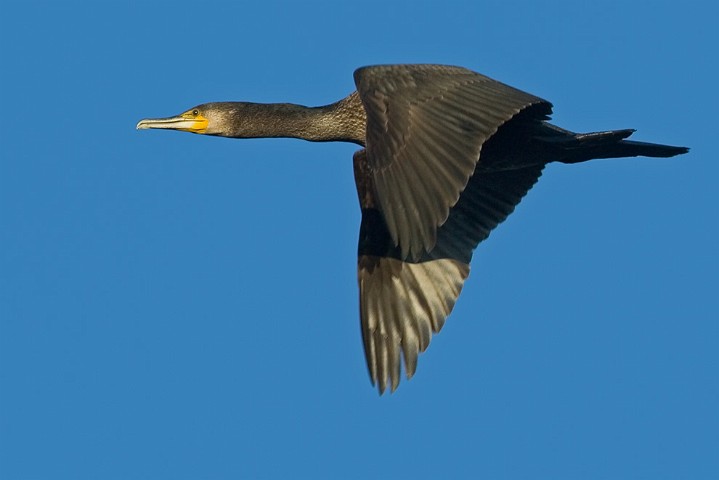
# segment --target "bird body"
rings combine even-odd
[[[685,148],[624,140],[634,131],[624,130],[578,134],[547,123],[553,105],[544,100],[461,67],[433,65],[384,65],[359,68],[354,74],[357,91],[335,103],[317,108],[290,104],[261,104],[242,102],[221,102],[199,105],[175,117],[141,120],[136,128],[161,128],[237,138],[288,137],[316,141],[345,141],[363,146],[353,158],[355,180],[362,214],[358,250],[358,273],[361,326],[368,369],[381,394],[389,386],[393,392],[399,384],[402,360],[408,379],[415,373],[418,354],[428,347],[432,334],[440,331],[461,291],[475,247],[510,213],[539,178],[545,165],[553,161],[571,164],[593,159],[635,156],[669,157],[689,151]]]

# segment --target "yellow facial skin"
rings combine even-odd
[[[193,133],[202,134],[206,132],[209,122],[207,118],[202,115],[198,109],[192,109],[174,117],[161,118],[157,119],[144,119],[139,122],[136,127],[138,129],[170,129],[190,132]]]
[[[208,119],[203,116],[197,109],[195,109],[184,113],[179,116],[183,118],[190,122],[190,126],[186,127],[180,128],[180,130],[201,134],[207,130],[208,123]]]

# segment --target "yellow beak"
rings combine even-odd
[[[154,119],[143,119],[136,125],[136,129],[168,129],[184,131],[201,134],[206,131],[208,124],[208,120],[201,115],[193,115],[190,113],[184,113],[178,116]]]

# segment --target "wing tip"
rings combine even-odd
[[[407,380],[412,379],[416,372],[419,354],[427,348],[434,333],[439,332],[455,304],[463,283],[469,274],[469,264],[447,258],[418,263],[403,262],[395,258],[359,255],[360,314],[366,361],[371,384],[376,387],[380,396],[387,391],[391,394],[398,389],[403,370]],[[371,262],[375,268],[365,268]]]

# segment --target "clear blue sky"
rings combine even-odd
[[[0,479],[19,479],[456,478],[527,479],[719,478],[719,221],[717,135],[719,38],[717,2],[478,2],[235,2],[208,6],[202,2],[3,2],[3,28],[0,32],[2,113],[0,172]],[[624,159],[550,168],[514,213],[475,253],[472,274],[452,316],[420,360],[416,377],[380,399],[368,380],[360,338],[355,264],[359,214],[351,169],[352,145],[280,140],[233,140],[133,129],[140,118],[176,114],[198,103],[222,99],[325,105],[353,91],[352,70],[365,64],[433,62],[466,66],[554,102],[556,124],[578,131],[636,127],[635,139],[692,147],[690,154],[674,159]]]

